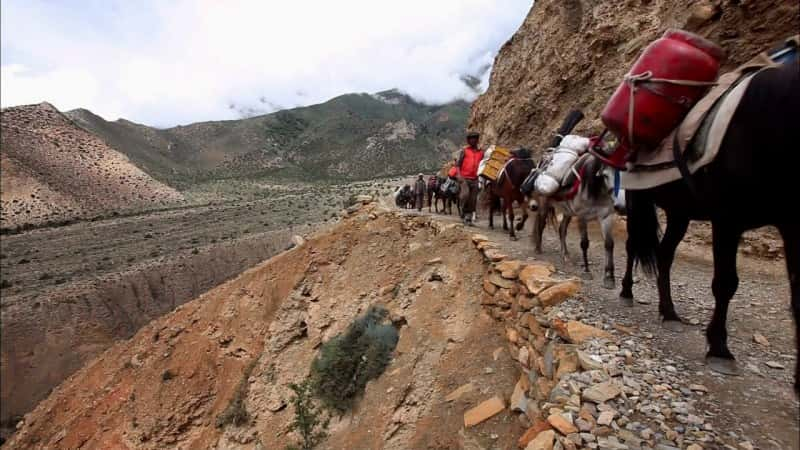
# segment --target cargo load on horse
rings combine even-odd
[[[797,64],[799,37],[795,35],[785,40],[782,46],[768,53],[764,52],[734,70],[717,77],[722,51],[713,43],[693,34],[678,30],[669,30],[659,39],[646,48],[602,112],[602,121],[619,140],[619,144],[611,150],[603,148],[602,137],[594,138],[589,150],[607,164],[620,170],[620,187],[627,189],[647,189],[689,176],[715,160],[729,125],[740,102],[754,76],[764,70],[783,64]],[[662,64],[661,59],[682,61],[681,65]]]
[[[569,134],[584,116],[580,110],[573,110],[567,116],[536,167],[523,182],[520,187],[521,192],[526,195],[536,194],[540,196],[548,197],[556,195],[565,189],[570,190],[576,181],[580,179],[579,171],[592,141],[585,137]]]
[[[548,196],[555,194],[565,183],[568,174],[576,171],[576,163],[580,157],[587,153],[590,145],[590,139],[585,137],[574,135],[567,135],[561,141],[558,147],[544,156],[541,165],[542,169],[534,183],[534,190],[541,195]]]
[[[618,146],[605,162],[617,168],[624,168],[626,162],[634,160],[639,152],[649,152],[655,150],[661,143],[683,120],[695,104],[715,85],[724,52],[718,45],[699,36],[682,30],[670,29],[661,37],[646,47],[609,100],[601,115],[602,122],[619,140]]]
[[[508,148],[492,145],[485,151],[483,160],[480,162],[478,170],[478,175],[489,180],[494,181],[496,180],[505,164],[511,156],[511,152]]]

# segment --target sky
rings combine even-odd
[[[230,119],[323,102],[338,95],[354,92],[372,93],[396,88],[425,103],[438,104],[461,98],[472,101],[476,94],[460,80],[465,75],[479,76],[482,90],[488,85],[489,67],[501,45],[520,27],[532,4],[532,0],[340,0],[334,1],[162,0],[3,0],[0,6],[0,102],[3,107],[47,101],[64,111],[84,107],[111,121],[122,118],[145,124],[164,127],[206,120]]]

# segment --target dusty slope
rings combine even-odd
[[[428,218],[408,219],[370,205],[332,230],[251,270],[144,327],[131,340],[117,344],[69,378],[27,416],[8,448],[161,448],[174,445],[179,448],[283,448],[291,437],[283,434],[292,415],[286,383],[303,379],[318,344],[339,333],[370,304],[385,304],[396,316],[402,314],[408,323],[401,330],[396,356],[384,376],[369,384],[355,414],[335,420],[325,448],[442,448],[487,446],[495,433],[502,448],[510,446],[523,429],[512,417],[503,414],[464,434],[462,413],[468,406],[496,394],[508,398],[517,374],[509,357],[495,362],[491,351],[504,345],[500,334],[477,302],[484,265],[459,228],[430,226]],[[248,426],[215,428],[216,416],[227,407],[249,363],[256,364],[247,383],[246,407],[254,419]],[[480,380],[476,390],[455,403],[446,403],[443,397],[467,379]],[[434,272],[441,276],[441,282],[430,276]],[[430,261],[434,255],[442,262]]]
[[[287,248],[293,234],[306,234],[311,228],[335,218],[347,197],[358,193],[379,192],[373,182],[330,186],[291,184],[258,188],[261,199],[174,209],[40,229],[0,237],[0,356],[0,437],[6,436],[21,416],[29,411],[65,378],[118,340],[130,338],[141,326]]]
[[[4,229],[62,221],[161,206],[181,200],[182,196],[175,190],[153,179],[135,166],[124,156],[96,137],[75,125],[48,103],[3,109],[0,122],[2,126],[0,134],[0,162],[2,173],[2,213],[0,225]]]
[[[800,6],[796,0],[761,0],[757,1],[709,0],[598,0],[537,0],[520,29],[503,47],[495,59],[488,90],[472,106],[470,126],[484,131],[484,142],[511,145],[528,145],[541,150],[568,111],[576,107],[584,109],[587,119],[575,130],[582,133],[601,131],[599,113],[623,76],[643,48],[670,27],[682,28],[699,33],[722,45],[728,55],[725,70],[734,67],[800,29]]]

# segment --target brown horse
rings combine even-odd
[[[440,180],[438,176],[432,175],[429,179],[427,183],[427,195],[429,210],[430,213],[435,201],[436,212],[438,213],[438,202],[436,199],[436,195],[438,192],[440,184]]]
[[[535,165],[527,149],[518,149],[504,167],[496,181],[487,183],[487,187],[489,207],[489,227],[493,229],[494,212],[499,209],[503,218],[503,229],[509,231],[511,241],[517,239],[515,232],[523,229],[528,216],[526,201],[519,188]],[[519,223],[514,226],[514,201],[521,209],[523,214]]]

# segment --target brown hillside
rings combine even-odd
[[[424,217],[406,218],[373,205],[362,208],[336,228],[266,262],[142,328],[130,341],[120,342],[71,376],[30,414],[8,444],[9,448],[86,449],[133,448],[283,448],[295,437],[285,431],[293,415],[287,383],[303,380],[320,343],[343,331],[355,317],[374,304],[385,305],[394,318],[405,318],[393,360],[382,377],[370,383],[355,412],[334,420],[325,448],[455,448],[463,422],[463,413],[469,404],[497,395],[507,399],[518,373],[509,357],[493,362],[492,351],[506,344],[488,316],[480,314],[479,297],[484,264],[460,226],[444,226]],[[249,364],[255,364],[246,382],[245,405],[252,419],[246,426],[215,426],[217,417],[229,406]],[[490,420],[493,433],[500,433],[500,442],[506,449],[524,429],[507,414]],[[468,378],[483,382],[462,401],[448,403],[443,398]],[[492,438],[477,428],[467,440],[488,443]]]
[[[599,132],[603,128],[599,118],[600,111],[642,49],[669,28],[681,28],[698,33],[720,44],[728,52],[724,70],[730,69],[780,42],[800,29],[800,7],[796,0],[735,1],[731,0],[698,1],[686,0],[603,0],[590,2],[579,0],[537,0],[519,30],[503,47],[495,59],[488,90],[472,105],[470,127],[482,130],[487,143],[499,142],[509,145],[528,145],[536,149],[543,148],[570,109],[582,108],[588,118],[575,130],[582,133]]]
[[[153,179],[136,167],[124,156],[93,135],[76,126],[51,105],[44,103],[3,109],[1,116],[0,165],[2,172],[2,218],[0,224],[3,229],[57,222],[156,207],[181,200],[182,196],[175,190]]]

